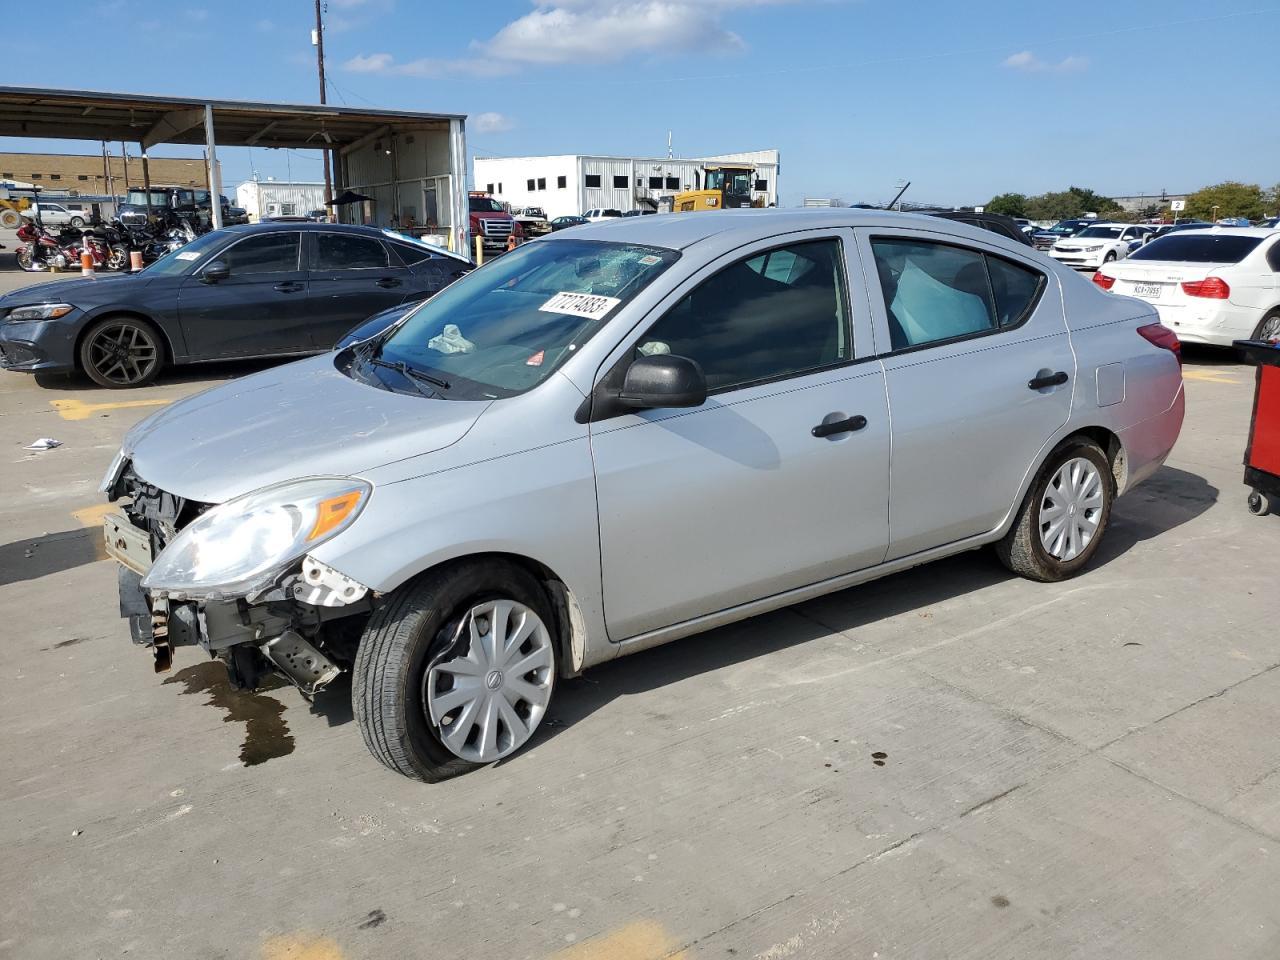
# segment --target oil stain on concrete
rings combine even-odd
[[[206,704],[226,711],[224,722],[245,723],[244,736],[239,755],[243,766],[253,766],[293,753],[295,743],[284,717],[285,705],[276,699],[263,695],[264,691],[284,686],[284,682],[274,677],[264,678],[257,692],[239,691],[230,687],[225,666],[220,662],[212,660],[182,669],[163,682],[167,684],[179,683],[183,685],[182,694],[208,694]]]

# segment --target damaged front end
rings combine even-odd
[[[333,681],[352,662],[358,641],[375,599],[368,588],[308,555],[306,550],[347,528],[371,493],[368,483],[348,478],[314,478],[266,488],[216,506],[188,500],[145,482],[123,457],[118,457],[102,486],[110,500],[120,502],[121,511],[104,518],[106,550],[117,561],[121,616],[128,620],[133,642],[152,648],[157,673],[170,669],[175,646],[197,645],[226,664],[233,687],[253,690],[266,673],[278,672],[311,697]]]

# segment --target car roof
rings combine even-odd
[[[953,228],[960,235],[971,236],[980,229],[929,215],[849,208],[799,208],[791,210],[772,208],[729,210],[663,214],[629,218],[625,217],[590,223],[572,232],[572,240],[592,239],[641,244],[681,250],[720,234],[731,232],[741,233],[746,240],[795,231],[844,227],[916,228],[936,232]],[[979,231],[985,238],[1000,235]]]
[[[1186,226],[1181,232],[1188,232],[1193,229],[1200,233],[1206,233],[1218,236],[1241,236],[1263,238],[1276,235],[1276,228],[1258,227],[1231,227],[1208,224],[1198,227]]]
[[[269,220],[265,222],[229,226],[222,228],[227,232],[237,234],[250,234],[284,230],[291,231],[303,230],[308,231],[345,232],[377,237],[390,240],[397,239],[378,228],[359,225],[325,223],[299,219],[297,220]],[[403,237],[403,242],[416,244],[415,238]]]

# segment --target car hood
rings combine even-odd
[[[349,379],[335,367],[335,354],[326,354],[231,382],[177,402],[137,425],[125,438],[124,451],[141,479],[172,494],[206,503],[218,503],[273,483],[314,476],[352,476],[385,464],[439,450],[462,439],[491,401],[449,401],[387,391]]]
[[[79,306],[84,304],[113,300],[119,297],[124,285],[132,285],[131,289],[140,289],[150,283],[152,278],[127,275],[121,275],[51,281],[25,287],[12,291],[0,298],[0,307],[9,308],[22,305],[57,302],[67,302]]]

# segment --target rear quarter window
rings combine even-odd
[[[1261,238],[1232,235],[1218,235],[1197,232],[1170,233],[1152,241],[1130,255],[1129,259],[1197,263],[1238,263],[1251,253],[1261,242]]]

